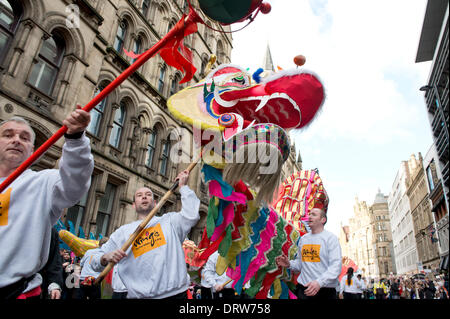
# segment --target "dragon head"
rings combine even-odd
[[[279,185],[282,165],[289,156],[290,144],[287,132],[292,129],[302,129],[312,121],[323,104],[325,97],[324,88],[318,76],[304,69],[296,69],[277,72],[262,79],[259,83],[253,80],[251,75],[239,66],[228,64],[214,69],[200,82],[184,89],[169,98],[167,107],[174,116],[197,129],[201,129],[202,134],[194,137],[195,142],[205,148],[203,159],[211,165],[223,170],[224,179],[232,185],[241,180],[258,190],[258,198],[271,202],[273,194]]]

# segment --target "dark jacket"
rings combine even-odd
[[[400,294],[399,284],[395,281],[394,281],[391,286],[390,288],[391,292],[391,295],[399,296]]]
[[[43,296],[47,296],[48,292],[48,286],[52,283],[57,283],[62,290],[63,286],[63,275],[62,258],[59,251],[59,238],[58,233],[55,228],[52,228],[52,235],[51,239],[49,255],[47,263],[44,267],[40,272],[43,278],[43,282],[41,286]]]
[[[434,299],[434,297],[436,289],[433,282],[432,281],[428,281],[425,286],[424,289],[424,293],[425,299]]]

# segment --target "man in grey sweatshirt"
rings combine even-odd
[[[299,249],[298,254],[296,259],[290,261],[287,256],[283,255],[276,258],[277,265],[288,268],[295,272],[299,272],[297,290],[297,297],[300,299],[336,299],[337,296],[338,278],[341,272],[342,264],[341,249],[338,238],[332,233],[323,229],[327,220],[326,213],[326,208],[319,204],[309,212],[308,225],[311,231],[300,238],[298,245]]]
[[[45,265],[48,259],[52,227],[59,218],[63,210],[76,204],[89,189],[94,163],[90,148],[90,141],[83,133],[90,121],[90,114],[79,107],[62,122],[68,127],[62,152],[59,169],[52,169],[35,172],[28,169],[15,179],[0,195],[0,299],[11,298],[16,298],[24,292],[34,297],[39,293],[38,289],[42,282],[42,277],[38,273]],[[31,155],[34,149],[35,134],[27,121],[19,117],[14,117],[0,124],[0,184]]]
[[[191,229],[200,220],[199,211],[200,201],[194,192],[187,185],[189,171],[183,171],[178,176],[182,207],[180,212],[172,212],[159,216],[154,216],[128,250],[124,252],[121,248],[142,221],[148,215],[155,205],[152,192],[149,188],[143,187],[136,191],[133,205],[138,215],[138,220],[120,227],[111,235],[109,240],[96,253],[91,262],[93,270],[101,272],[110,261],[118,264],[118,275],[128,291],[127,298],[140,299],[187,298],[186,293],[190,283],[190,278],[187,271],[182,243]]]

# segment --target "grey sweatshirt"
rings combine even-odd
[[[301,237],[298,244],[299,248],[298,254],[295,260],[290,261],[290,269],[301,273],[296,281],[303,286],[312,281],[317,280],[320,287],[335,288],[339,287],[339,282],[338,278],[341,272],[342,264],[341,249],[338,238],[331,232],[324,230],[318,234],[308,233]]]
[[[51,235],[51,228],[59,218],[63,210],[76,204],[89,189],[94,164],[90,149],[90,140],[84,135],[79,139],[67,139],[63,147],[62,157],[60,161],[59,169],[45,170],[37,172],[30,170],[26,170],[3,191],[2,195],[9,198],[9,205],[4,197],[1,204],[2,210],[2,223],[0,227],[0,288],[36,274],[45,265],[48,259]],[[28,286],[26,291],[39,285],[41,283],[33,283],[34,287]],[[7,177],[2,177],[0,182],[4,181]]]
[[[181,244],[191,229],[200,219],[199,212],[200,202],[195,193],[186,185],[180,188],[182,207],[181,211],[168,213],[160,217],[156,216],[151,219],[140,237],[136,239],[126,252],[127,256],[118,263],[118,275],[128,291],[127,298],[152,299],[158,299],[172,296],[187,290],[190,283],[190,278],[187,272],[184,251]],[[96,252],[91,265],[95,271],[102,271],[104,268],[99,261],[104,254],[121,248],[142,221],[135,221],[119,228],[112,234],[107,242]]]
[[[226,270],[222,275],[218,275],[216,271],[216,266],[219,255],[218,250],[209,257],[201,272],[201,286],[208,288],[212,288],[212,291],[215,292],[215,285],[223,284],[231,279],[226,275]],[[232,282],[230,282],[223,288],[232,288]]]

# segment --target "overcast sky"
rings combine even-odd
[[[325,85],[327,97],[322,113],[306,130],[290,134],[302,156],[304,169],[318,168],[325,187],[330,197],[328,229],[338,235],[341,223],[346,224],[352,215],[356,196],[371,205],[379,188],[387,196],[390,191],[401,162],[420,151],[424,157],[433,142],[423,95],[418,89],[427,83],[431,62],[415,63],[415,59],[427,0],[265,0],[273,6],[269,15],[259,14],[253,23],[243,30],[233,34],[232,63],[247,67],[253,72],[262,66],[266,45],[270,45],[274,65],[286,69],[295,68],[293,57],[302,53],[306,58],[305,68],[317,73]],[[232,29],[240,28],[243,24],[235,24]]]

